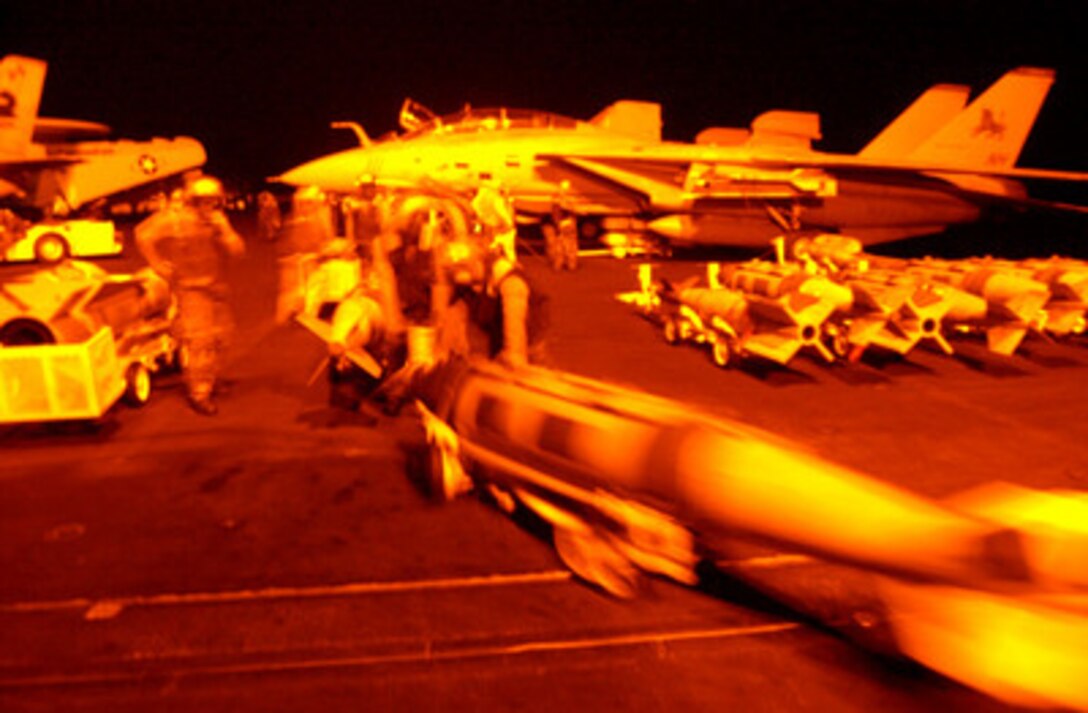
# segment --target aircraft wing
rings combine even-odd
[[[804,197],[832,197],[838,189],[835,180],[824,172],[799,165],[780,164],[760,166],[750,161],[703,160],[699,154],[679,145],[673,153],[599,154],[582,156],[547,154],[537,157],[575,170],[640,196],[655,208],[663,210],[686,210],[696,200],[714,199],[718,200],[785,199]]]
[[[4,159],[0,157],[0,199],[14,196],[23,199],[35,192],[34,187],[37,183],[39,176],[45,172],[54,169],[61,169],[76,162],[74,158],[42,157],[38,158]]]
[[[890,162],[855,156],[840,156],[816,153],[786,156],[730,155],[703,147],[651,147],[633,156],[629,153],[595,153],[591,155],[542,155],[538,158],[556,162],[637,194],[657,209],[678,211],[690,208],[695,200],[727,200],[822,198],[836,196],[838,178],[867,178],[936,179],[948,183],[950,188],[978,200],[995,200],[1003,204],[1035,209],[1088,213],[1088,206],[1027,197],[1016,180],[1036,180],[1073,183],[1088,183],[1088,172],[1027,168],[994,168],[986,170],[906,161]]]
[[[761,157],[753,160],[753,165],[766,167],[799,166],[832,170],[849,170],[894,173],[909,173],[931,175],[975,175],[994,178],[1083,182],[1088,182],[1088,172],[1067,171],[1063,170],[1011,167],[1007,168],[996,167],[982,168],[907,161],[895,163],[876,161],[862,157],[845,155],[839,156],[824,154],[814,154],[814,156],[785,159]]]
[[[38,117],[33,124],[32,142],[44,144],[66,141],[105,139],[111,132],[110,127],[101,123],[82,120]]]
[[[597,167],[627,164],[640,167],[640,172],[660,174],[667,166],[679,173],[692,167],[710,166],[732,175],[745,176],[745,169],[753,171],[808,169],[866,171],[885,173],[942,174],[970,174],[997,178],[1054,180],[1059,181],[1088,182],[1088,171],[1072,171],[1049,169],[1010,167],[977,167],[943,164],[924,161],[889,161],[854,155],[842,155],[817,152],[781,153],[762,153],[721,147],[677,144],[645,147],[637,152],[595,152],[591,154],[541,154],[538,158],[579,166],[586,170],[593,170]]]

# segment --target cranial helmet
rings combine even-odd
[[[464,285],[483,281],[486,271],[487,251],[480,242],[469,238],[458,240],[453,240],[446,244],[446,263],[450,277],[454,283]]]
[[[309,185],[297,189],[293,196],[294,205],[315,206],[325,202],[325,193],[318,187],[313,185]]]
[[[209,176],[201,176],[188,185],[185,192],[186,201],[191,204],[202,203],[217,203],[225,200],[225,193],[221,182],[216,178]]]

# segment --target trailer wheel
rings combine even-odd
[[[843,329],[836,329],[830,334],[829,345],[831,351],[838,359],[847,359],[852,351],[848,335]]]
[[[715,365],[723,369],[729,367],[733,354],[733,350],[728,340],[721,338],[716,338],[711,345],[711,353],[712,359]]]
[[[54,264],[68,257],[70,250],[68,243],[59,233],[44,233],[35,241],[34,248],[35,257],[39,262],[47,264]]]
[[[126,380],[126,388],[123,399],[130,405],[136,407],[141,407],[149,401],[151,390],[151,381],[150,372],[146,366],[139,362],[134,362],[127,368],[125,376]]]

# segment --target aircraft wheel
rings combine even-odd
[[[124,395],[125,402],[134,407],[141,407],[149,401],[151,390],[151,379],[150,372],[146,366],[139,362],[134,362],[127,368],[125,376],[126,380],[126,389]]]
[[[720,368],[727,368],[730,364],[733,354],[733,349],[726,339],[719,338],[714,340],[711,346],[711,354],[713,362]]]
[[[662,329],[665,341],[671,345],[675,345],[679,343],[680,339],[680,330],[675,319],[669,317],[665,317]]]
[[[34,250],[35,258],[40,262],[48,264],[57,263],[69,256],[70,252],[70,248],[64,237],[56,233],[46,233],[37,239],[34,245]]]

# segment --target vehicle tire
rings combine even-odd
[[[131,406],[140,407],[148,402],[151,392],[151,379],[150,372],[146,366],[139,362],[134,362],[127,368],[125,373],[126,385],[124,396],[125,402]]]
[[[663,335],[666,342],[671,345],[675,345],[679,343],[680,339],[680,331],[678,326],[676,320],[670,317],[665,317],[663,324]]]
[[[850,355],[852,348],[847,333],[840,329],[833,332],[830,336],[829,343],[829,347],[831,351],[838,359],[843,360],[847,359]]]
[[[47,264],[54,264],[61,261],[69,256],[70,252],[70,248],[64,237],[56,233],[45,233],[36,240],[34,246],[34,252],[36,261]]]
[[[17,346],[33,346],[49,344],[55,344],[57,340],[53,332],[43,323],[33,319],[25,318],[17,318],[0,328],[0,346],[10,347]]]
[[[716,366],[724,369],[728,367],[732,359],[733,353],[732,347],[726,339],[719,338],[714,340],[711,346],[711,353],[712,359]]]

